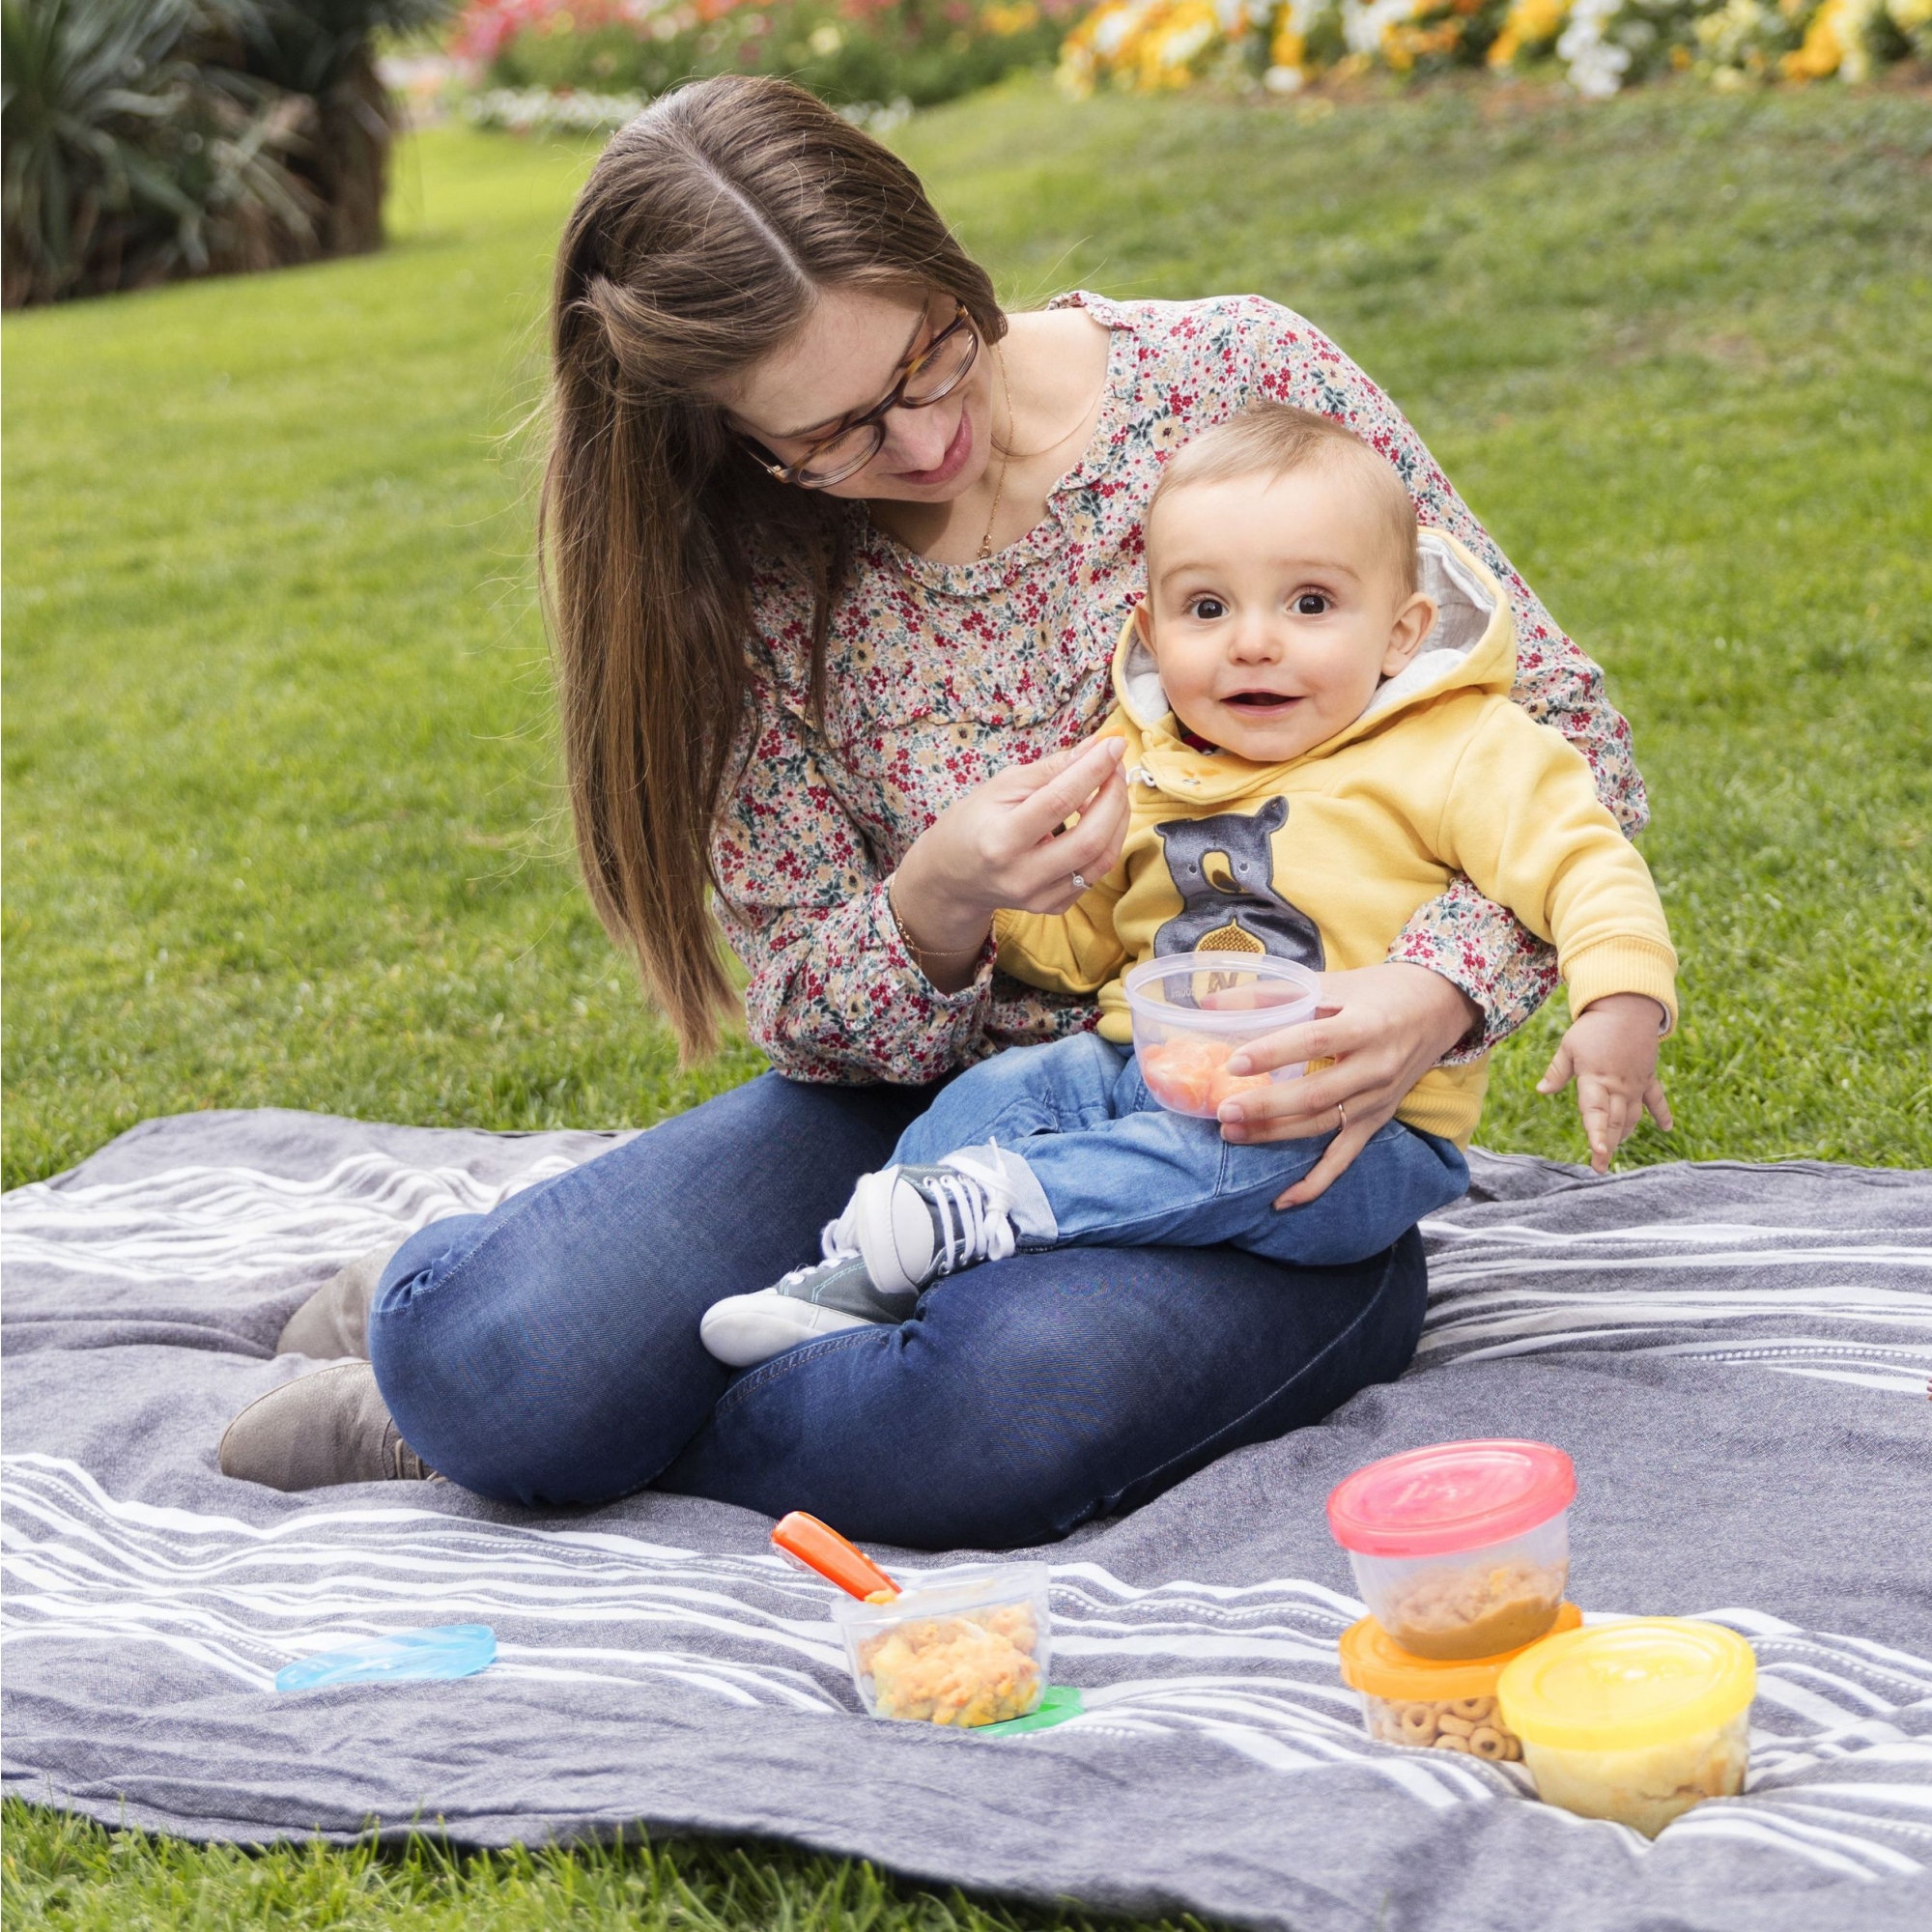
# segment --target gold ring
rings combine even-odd
[[[1347,1118],[1344,1103],[1337,1101],[1338,1123],[1337,1134],[1346,1131],[1347,1125]]]

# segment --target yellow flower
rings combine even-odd
[[[1028,30],[1039,20],[1038,9],[1031,0],[994,0],[981,11],[980,21],[995,37],[1009,38]]]

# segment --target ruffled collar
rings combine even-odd
[[[1021,580],[1064,549],[1068,537],[1065,507],[1067,500],[1104,476],[1111,467],[1123,426],[1130,420],[1139,390],[1134,319],[1120,305],[1087,291],[1072,291],[1053,298],[1047,308],[1081,307],[1110,330],[1105,394],[1095,427],[1082,455],[1049,491],[1045,516],[1031,530],[988,558],[965,563],[935,563],[872,525],[862,502],[853,504],[860,546],[895,565],[905,580],[928,591],[967,599],[980,597]]]

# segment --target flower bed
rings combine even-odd
[[[690,76],[733,71],[785,74],[837,105],[930,104],[990,83],[1014,67],[1051,63],[1079,9],[1079,0],[469,0],[452,37],[451,50],[483,83],[472,116],[502,125],[603,125],[623,99],[644,99]],[[571,107],[570,96],[595,97],[597,109]]]
[[[1078,96],[1104,84],[1146,90],[1183,86],[1203,77],[1257,79],[1275,93],[1293,94],[1322,74],[1424,73],[1458,68],[1558,71],[1585,97],[1604,98],[1630,84],[1666,71],[1691,71],[1727,90],[1774,80],[1864,79],[1879,69],[1910,58],[1932,62],[1932,0],[1102,0],[1066,38],[1058,72],[1062,87]]]

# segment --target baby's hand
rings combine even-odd
[[[1595,1000],[1569,1027],[1537,1089],[1544,1094],[1559,1094],[1574,1076],[1577,1083],[1577,1098],[1591,1151],[1591,1167],[1605,1174],[1618,1148],[1634,1133],[1646,1108],[1661,1129],[1671,1130],[1671,1111],[1656,1071],[1661,1011],[1658,1002],[1637,994],[1614,994]]]

